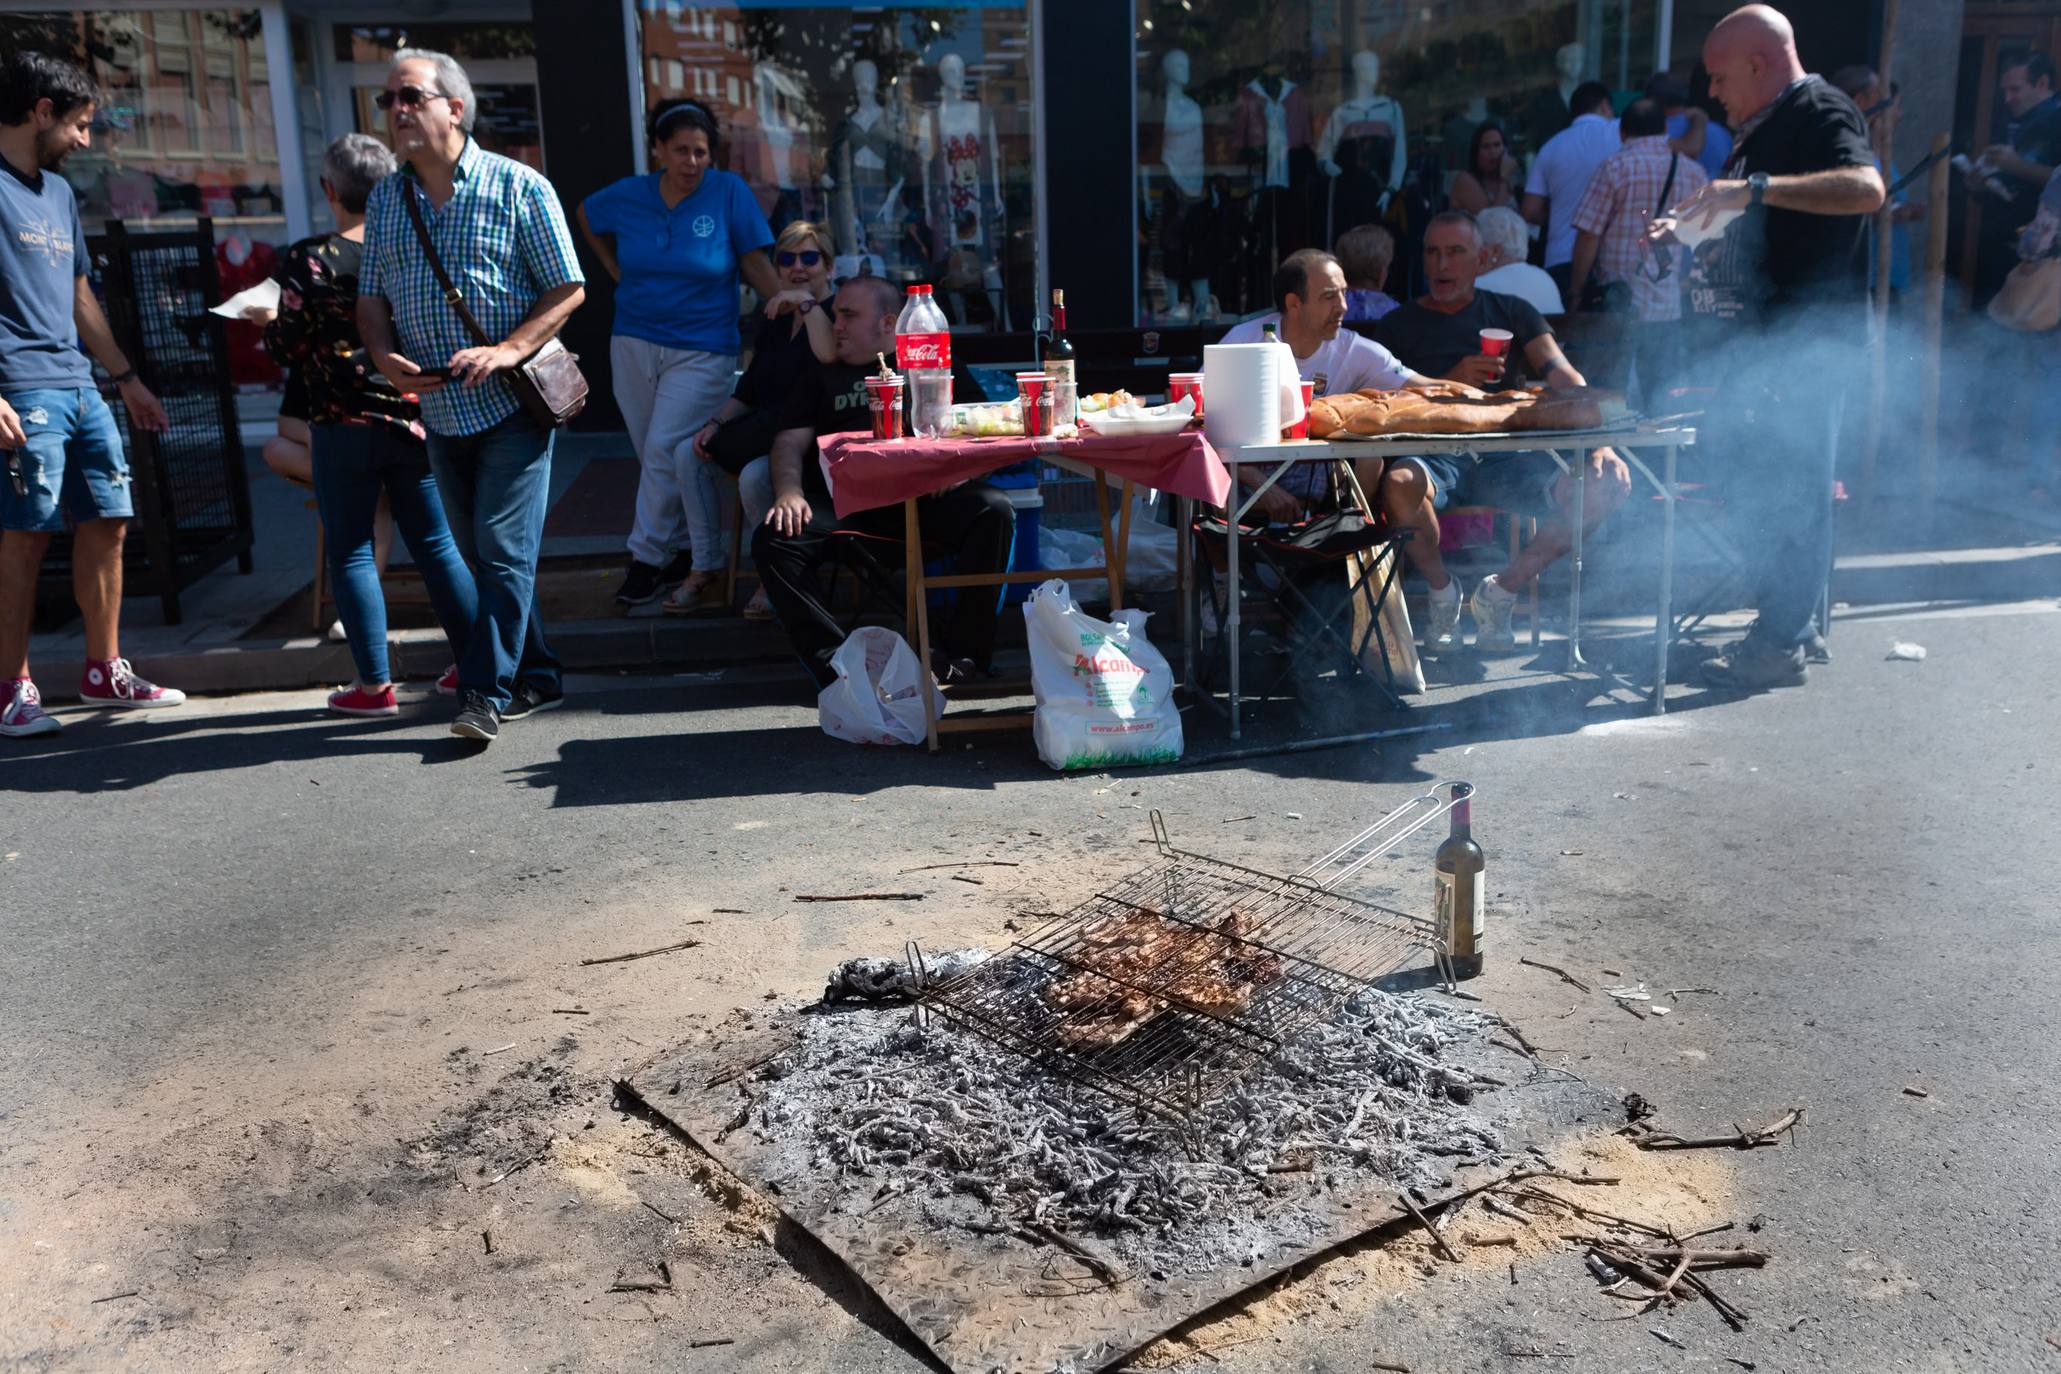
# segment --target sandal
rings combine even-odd
[[[674,592],[663,601],[663,609],[666,614],[684,616],[709,614],[727,608],[727,600],[719,578],[712,575],[697,585],[696,579],[700,573],[690,577]]]
[[[741,612],[743,618],[752,621],[767,621],[774,618],[774,612],[767,597],[764,587],[760,585],[748,600]]]

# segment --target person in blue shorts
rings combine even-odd
[[[73,522],[73,583],[85,630],[88,659],[78,693],[83,705],[111,708],[154,708],[181,705],[185,694],[145,681],[119,653],[118,632],[126,524],[133,513],[128,468],[116,419],[96,388],[87,352],[108,370],[134,425],[158,433],[169,428],[166,414],[115,341],[92,289],[86,244],[72,188],[57,171],[70,153],[88,146],[99,91],[84,71],[41,52],[19,52],[0,62],[0,323],[0,586],[0,736],[21,737],[54,733],[61,723],[45,711],[29,672],[28,649],[40,565],[53,536]]]

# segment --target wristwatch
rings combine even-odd
[[[1769,175],[1765,172],[1754,172],[1745,179],[1750,191],[1752,207],[1761,207],[1764,203],[1764,199],[1769,183]]]
[[[804,315],[813,311],[816,307],[817,301],[812,297],[806,297],[799,303],[798,308],[799,312]]]
[[[115,385],[123,385],[137,378],[137,370],[132,366],[120,373],[110,376],[110,382]]]

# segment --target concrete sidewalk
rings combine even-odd
[[[309,492],[272,475],[251,447],[247,456],[255,529],[252,573],[240,574],[232,561],[182,592],[182,623],[166,624],[158,598],[141,594],[124,600],[121,650],[146,678],[193,693],[213,694],[337,685],[355,677],[348,646],[316,630],[309,619],[318,523]],[[719,665],[783,659],[789,653],[778,627],[737,617],[674,619],[646,606],[636,618],[622,616],[611,600],[624,560],[621,535],[603,533],[547,534],[539,581],[553,645],[569,670],[645,669],[660,665]],[[435,677],[449,662],[448,648],[423,606],[390,606],[389,644],[396,678]],[[84,669],[84,631],[76,616],[61,628],[32,637],[30,657],[39,685],[51,700],[71,699]],[[553,510],[592,462],[627,457],[624,435],[563,435],[553,463]],[[397,540],[388,579],[389,594],[419,587],[403,543]]]

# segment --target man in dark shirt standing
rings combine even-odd
[[[2027,51],[2007,60],[1999,74],[1999,91],[2006,115],[2003,141],[1983,149],[1979,160],[1995,173],[1992,179],[1970,181],[1969,190],[1981,210],[1980,249],[1974,302],[1979,308],[2000,289],[2005,277],[2018,262],[2017,235],[2035,215],[2041,190],[2061,159],[2061,95],[2055,91],[2056,65],[2049,55]]]
[[[1706,443],[1721,453],[1729,479],[1725,489],[1753,562],[1759,618],[1747,636],[1703,668],[1708,684],[1741,691],[1806,682],[1808,650],[1821,647],[1815,622],[1832,558],[1832,500],[1842,389],[1826,382],[1858,366],[1867,338],[1864,237],[1867,220],[1886,198],[1862,114],[1848,97],[1801,66],[1789,21],[1771,7],[1756,5],[1737,10],[1714,27],[1702,50],[1714,98],[1722,103],[1739,135],[1724,175],[1680,207],[1679,222],[1699,229],[1731,220],[1720,238],[1699,248],[1690,283],[1690,309],[1722,329],[1719,397],[1708,414]]]
[[[878,356],[892,354],[900,297],[892,284],[879,277],[860,277],[844,283],[831,304],[837,360],[807,373],[784,403],[769,456],[774,504],[753,538],[752,551],[770,602],[796,651],[821,688],[837,679],[829,663],[845,637],[844,628],[822,601],[817,571],[830,555],[830,537],[839,529],[899,542],[906,528],[900,507],[883,507],[838,520],[818,456],[817,436],[871,427],[865,378],[876,371]],[[993,573],[1006,570],[1014,534],[1014,510],[1005,493],[976,480],[921,499],[917,505],[923,538],[955,555],[959,574]],[[992,656],[999,598],[987,589],[961,589],[937,633],[931,668],[941,678],[987,670]]]

